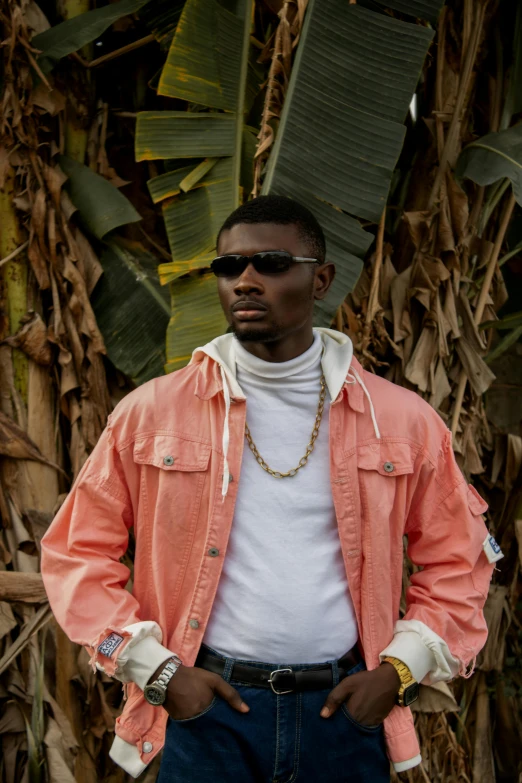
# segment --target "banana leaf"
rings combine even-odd
[[[427,20],[432,23],[436,23],[442,4],[439,0],[376,0],[377,3],[385,8],[392,9],[413,17]]]
[[[225,218],[240,204],[241,167],[244,157],[244,146],[253,154],[253,148],[244,126],[249,65],[250,34],[253,0],[232,0],[226,4],[213,0],[186,0],[158,85],[158,94],[183,100],[198,107],[199,111],[145,112],[138,115],[136,131],[136,160],[194,159],[194,163],[165,173],[151,180],[149,187],[154,202],[161,203],[173,261],[160,267],[160,280],[172,283],[173,314],[167,340],[167,369],[174,369],[191,356],[184,341],[190,339],[192,348],[219,334],[225,325],[224,318],[217,315],[209,322],[212,309],[209,304],[210,292],[215,292],[215,282],[207,276],[195,274],[175,281],[188,273],[208,266],[214,250],[216,235]],[[190,305],[197,312],[182,314],[180,307]],[[173,337],[179,330],[180,345]]]
[[[376,222],[380,219],[404,137],[404,121],[433,31],[341,0],[310,0],[277,136],[268,165],[263,192],[292,196],[309,207],[325,229],[329,259],[337,264],[337,276],[327,299],[317,305],[316,323],[327,325],[357,278],[374,235],[362,228],[358,218]],[[247,76],[250,3],[245,0],[224,4],[213,0],[187,0],[159,84],[158,92],[211,110],[192,112],[145,113],[138,118],[136,147],[138,159],[196,158],[198,166],[205,157],[221,157],[207,176],[202,177],[188,193],[181,192],[182,174],[170,171],[149,183],[154,200],[162,204],[173,261],[160,267],[160,280],[172,282],[175,303],[175,278],[208,265],[219,224],[238,203],[241,155],[253,141],[243,127]],[[433,19],[443,0],[419,0],[411,6],[411,14]],[[174,333],[169,328],[168,367],[173,368]],[[177,364],[188,353],[175,350]],[[203,341],[195,334],[192,346]],[[216,176],[223,173],[222,182],[215,182]],[[241,164],[248,171],[248,159]]]
[[[484,322],[478,327],[481,329],[492,328],[498,330],[508,330],[522,327],[522,312],[516,312],[510,314],[499,320],[496,320]]]
[[[97,38],[115,22],[122,17],[137,12],[150,0],[120,0],[102,7],[86,12],[52,27],[34,37],[31,42],[33,46],[41,51],[38,60],[39,67],[45,74],[50,72],[60,59],[80,49]]]
[[[522,337],[522,324],[506,334],[485,358],[486,365],[491,363],[500,356]]]
[[[460,179],[470,179],[477,184],[483,186],[490,185],[503,178],[507,178],[511,181],[515,198],[518,204],[522,206],[522,125],[520,124],[502,131],[488,134],[468,145],[463,151],[459,157],[456,168],[456,176]]]
[[[58,161],[62,171],[67,175],[68,180],[65,186],[74,205],[78,209],[82,222],[91,234],[101,240],[111,231],[116,228],[129,223],[140,221],[141,217],[127,198],[113,185],[103,177],[95,173],[88,167],[64,155],[59,155]]]
[[[112,240],[105,246],[100,258],[104,272],[91,295],[91,301],[98,325],[102,333],[109,358],[116,367],[138,384],[163,374],[165,361],[165,337],[170,315],[170,304],[168,291],[160,285],[157,273],[157,259],[138,243],[119,240]]]
[[[216,280],[213,274],[206,270],[178,279],[171,284],[172,304],[172,315],[167,332],[167,363],[165,369],[168,372],[179,369],[187,364],[190,359],[193,350],[209,341],[226,330],[227,324],[218,297]]]
[[[154,2],[146,5],[140,13],[140,19],[155,37],[162,48],[167,51],[171,44],[174,35],[184,6],[185,0],[154,0]]]
[[[307,205],[317,217],[325,230],[328,258],[337,265],[337,276],[326,300],[317,306],[316,323],[328,326],[337,308],[358,278],[364,256],[374,236],[363,230],[357,218],[378,222],[385,206],[393,172],[402,147],[405,132],[404,121],[433,32],[425,27],[405,22],[342,0],[310,0],[275,143],[268,164],[262,192],[289,195]],[[443,1],[410,3],[411,13],[422,12],[432,18]]]

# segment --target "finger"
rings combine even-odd
[[[250,708],[248,706],[242,699],[238,691],[228,683],[218,676],[213,686],[215,693],[217,693],[235,709],[240,712],[244,713],[248,712]]]
[[[327,718],[334,714],[337,710],[347,699],[347,698],[353,690],[353,683],[350,682],[350,678],[346,678],[340,683],[330,692],[320,713],[321,717]]]

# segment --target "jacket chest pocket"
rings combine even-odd
[[[141,488],[140,497],[143,513],[154,525],[156,532],[163,531],[169,540],[175,537],[179,544],[179,533],[191,529],[198,514],[208,472],[211,449],[210,445],[193,441],[178,435],[164,434],[154,434],[137,439],[134,444],[133,458],[135,463],[141,466]]]
[[[357,453],[357,467],[363,519],[371,523],[372,527],[390,526],[394,520],[404,520],[406,511],[407,489],[407,478],[401,479],[414,472],[414,455],[408,443],[376,442],[359,446]]]

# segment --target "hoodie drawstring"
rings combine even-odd
[[[220,365],[221,377],[222,377],[225,406],[225,418],[223,428],[222,445],[224,456],[223,478],[222,487],[222,501],[223,503],[227,494],[230,481],[230,474],[228,460],[229,438],[229,414],[231,401],[229,388],[224,369],[222,365]]]
[[[380,431],[377,424],[375,412],[372,400],[370,395],[364,383],[359,375],[355,369],[351,368],[347,376],[347,380],[350,376],[353,372],[353,379],[346,382],[350,383],[354,383],[358,381],[368,401],[375,434],[376,438],[381,439]]]

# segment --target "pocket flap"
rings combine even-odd
[[[485,514],[488,509],[488,505],[473,486],[469,483],[467,493],[468,501],[468,505],[471,512],[475,515],[480,515]]]
[[[383,476],[392,477],[400,475],[413,473],[414,469],[414,460],[411,447],[406,443],[393,443],[385,442],[381,443],[366,444],[359,447],[357,454],[357,464],[359,469],[368,470],[374,470]]]
[[[169,471],[201,471],[207,469],[211,450],[210,445],[192,441],[178,436],[163,434],[155,434],[150,436],[141,437],[135,441],[133,454],[135,463],[153,465],[161,469]]]

